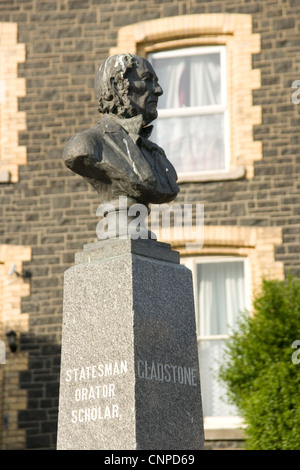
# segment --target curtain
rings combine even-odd
[[[220,55],[215,53],[213,54],[207,54],[199,56],[192,56],[189,61],[190,63],[190,106],[199,106],[216,105],[221,103],[220,88],[221,83],[220,70]]]
[[[158,77],[161,86],[163,90],[163,95],[159,99],[158,106],[160,109],[181,107],[189,103],[184,103],[184,97],[182,93],[184,89],[188,89],[188,81],[185,81],[184,77],[186,74],[187,65],[185,60],[183,57],[175,58],[160,60],[154,60],[153,67]]]
[[[159,146],[163,148],[167,156],[175,167],[178,173],[209,171],[225,169],[224,128],[224,116],[223,111],[214,113],[185,116],[167,117],[162,117],[155,121],[152,138]],[[220,53],[211,53],[182,57],[173,57],[161,59],[153,59],[152,63],[164,92],[159,99],[159,109],[167,109],[200,106],[218,105],[221,101],[220,94],[221,79],[220,72]]]
[[[204,263],[197,265],[198,301],[197,323],[200,335],[203,336],[230,334],[231,328],[235,327],[239,312],[245,308],[244,267],[243,261],[238,261],[234,262]],[[199,354],[201,385],[203,398],[203,404],[204,416],[237,416],[237,411],[235,407],[226,403],[226,386],[217,380],[218,370],[223,358],[225,342],[223,339],[201,339],[199,346]]]
[[[159,100],[159,109],[184,107],[189,106],[203,106],[220,104],[220,85],[221,81],[220,72],[220,53],[212,53],[210,54],[204,54],[182,57],[173,57],[161,59],[153,59],[153,67],[158,77],[164,93]]]
[[[224,340],[211,340],[209,341],[201,340],[199,347],[199,363],[203,412],[204,417],[209,416],[238,416],[238,412],[235,406],[228,404],[226,384],[218,382],[218,376],[219,366],[222,362],[224,354],[225,342]]]
[[[163,148],[168,158],[174,165],[178,173],[201,171],[208,171],[225,169],[224,128],[224,117],[222,113],[216,114],[158,119],[154,124],[152,136],[152,140]]]
[[[200,326],[200,335],[203,336],[223,334],[229,334],[231,328],[235,327],[240,311],[244,309],[245,305],[244,278],[244,261],[234,261],[232,262],[208,263],[197,264],[197,270],[199,303],[198,316],[198,323]]]

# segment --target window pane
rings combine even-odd
[[[242,260],[235,262],[205,263],[197,264],[198,296],[198,323],[201,336],[224,334],[229,334],[231,328],[235,327],[240,311],[245,309],[244,263]]]
[[[182,107],[216,105],[221,104],[221,96],[220,53],[216,53],[200,54],[192,56],[179,56],[161,59],[153,58],[151,61],[158,77],[164,93],[159,100],[159,108],[161,109]]]
[[[197,325],[201,336],[229,334],[234,327],[241,311],[245,309],[245,296],[244,261],[223,261],[225,262],[203,263],[197,264],[198,300],[198,312]],[[226,385],[217,380],[219,367],[223,360],[225,343],[224,339],[209,340],[201,339],[199,343],[199,356],[201,383],[203,399],[204,416],[229,416],[237,415],[236,408],[228,404],[226,398]]]
[[[227,403],[226,385],[216,380],[218,373],[219,365],[222,361],[224,353],[225,341],[223,340],[208,340],[210,341],[201,340],[199,346],[199,362],[203,411],[203,416],[237,416],[238,414],[236,407]]]
[[[190,116],[186,117],[162,118],[157,120],[154,125],[153,134],[153,141],[163,148],[168,158],[173,164],[178,173],[184,173],[198,171],[208,171],[225,169],[224,130],[224,118],[223,114],[210,114],[208,115]]]
[[[238,411],[235,406],[228,404],[226,383],[219,382],[218,377],[219,367],[223,362],[226,339],[220,335],[230,336],[231,327],[235,327],[240,312],[245,310],[246,306],[245,261],[241,259],[218,261],[202,262],[191,257],[181,259],[182,263],[192,270],[195,282],[195,295],[197,335],[202,337],[198,340],[199,362],[203,411],[205,417],[238,416]]]
[[[220,69],[220,54],[213,53],[215,54],[207,54],[189,58],[190,64],[190,106],[201,106],[221,104],[221,96],[220,92],[221,88]]]
[[[160,96],[158,102],[158,108],[161,109],[179,107],[189,106],[189,73],[186,62],[184,57],[177,57],[158,60],[153,60],[152,63],[154,69],[158,77],[159,82],[163,90],[163,95]]]

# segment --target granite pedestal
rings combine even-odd
[[[203,448],[203,424],[192,281],[191,271],[179,264],[179,253],[172,250],[169,245],[152,240],[118,240],[103,241],[85,246],[82,252],[75,255],[75,265],[65,272],[63,327],[58,432],[57,449],[89,450],[194,450]]]

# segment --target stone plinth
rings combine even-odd
[[[75,265],[65,272],[63,329],[59,409],[58,436],[57,449],[116,450],[176,450],[201,449],[203,445],[203,425],[191,271],[179,264],[179,254],[171,250],[169,245],[150,240],[127,240],[101,241],[85,246],[83,252],[76,254]]]

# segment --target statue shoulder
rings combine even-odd
[[[65,162],[72,160],[78,157],[89,156],[94,156],[97,160],[101,160],[102,148],[102,142],[101,127],[96,125],[96,126],[86,131],[84,131],[73,136],[67,143],[64,149],[63,154],[63,158]]]

